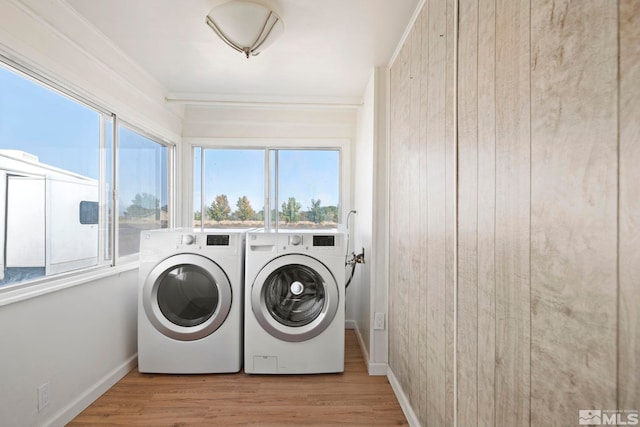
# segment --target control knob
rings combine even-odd
[[[302,236],[298,235],[290,235],[289,238],[289,244],[295,246],[297,246],[301,244],[302,242]]]
[[[185,245],[189,245],[193,244],[195,240],[195,236],[188,234],[184,234],[186,235],[182,235],[181,243]]]

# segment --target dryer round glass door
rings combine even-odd
[[[333,320],[339,305],[339,292],[337,282],[326,266],[316,259],[307,255],[291,254],[276,258],[267,264],[256,277],[251,290],[251,301],[253,313],[262,327],[273,336],[286,341],[295,342],[311,339],[324,331]]]
[[[179,254],[166,259],[154,267],[147,277],[142,291],[143,304],[146,315],[155,328],[166,336],[176,339],[186,341],[201,339],[216,331],[224,322],[231,308],[232,298],[231,285],[224,271],[212,260],[195,254]]]

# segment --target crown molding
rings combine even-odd
[[[230,107],[263,108],[302,109],[328,109],[347,110],[356,109],[362,106],[363,102],[361,97],[335,97],[313,96],[289,96],[267,95],[224,94],[204,93],[180,93],[174,92],[168,94],[166,98],[166,102],[188,105],[196,105]]]

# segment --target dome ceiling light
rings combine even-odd
[[[213,8],[207,15],[206,22],[225,43],[234,49],[245,54],[246,58],[256,56],[276,39],[284,30],[284,23],[275,12],[265,5],[253,1],[237,0],[232,0]]]

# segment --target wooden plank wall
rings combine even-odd
[[[406,360],[408,349],[408,331],[406,320],[409,275],[407,246],[408,242],[407,236],[413,235],[410,225],[411,217],[406,214],[410,193],[407,189],[411,187],[408,183],[408,168],[404,167],[409,157],[409,127],[410,107],[408,90],[410,65],[410,42],[403,46],[396,60],[398,66],[390,71],[390,91],[395,95],[390,98],[391,115],[390,120],[393,149],[389,151],[389,187],[399,191],[390,191],[389,196],[390,221],[389,230],[389,250],[395,262],[389,264],[389,322],[389,365],[394,367],[394,372],[404,390],[408,390],[410,376]]]
[[[618,322],[619,326],[618,377],[619,393],[618,408],[640,409],[640,184],[640,96],[640,2],[636,0],[619,0],[620,81],[619,86],[619,133],[620,196],[619,205],[620,226],[619,233],[619,277]]]
[[[530,339],[529,290],[529,227],[530,149],[529,145],[530,131],[530,75],[529,2],[525,0],[497,0],[496,5],[496,206],[495,212],[496,308],[496,380],[495,385],[496,425],[527,426],[529,418],[530,360],[529,345]]]
[[[390,277],[391,299],[390,363],[424,426],[454,425],[453,402],[457,426],[526,426],[577,425],[579,409],[640,409],[640,185],[640,2],[633,0],[428,0],[391,72],[390,182],[391,206]],[[458,8],[458,39],[453,41],[453,8]],[[455,45],[458,50],[457,71],[452,68]],[[456,141],[450,138],[454,125],[458,132]],[[456,331],[451,314],[456,303]],[[457,241],[453,241],[452,225],[457,227]],[[452,270],[454,253],[457,257],[457,270]],[[457,83],[457,97],[453,96],[454,79]],[[456,332],[455,359],[452,340]]]
[[[459,76],[464,77],[458,80],[458,115],[465,119],[458,121],[458,200],[458,259],[473,260],[459,264],[457,273],[458,311],[465,314],[458,317],[457,352],[457,389],[458,405],[457,422],[461,425],[473,425],[477,424],[478,402],[478,323],[478,206],[479,199],[478,176],[478,58],[478,1],[461,1],[459,12],[459,57],[466,59],[459,62]]]
[[[532,0],[531,142],[532,164],[531,211],[531,317],[532,321],[531,364],[531,426],[575,425],[578,409],[616,409],[617,357],[617,33],[617,1],[589,1],[577,2]]]
[[[529,210],[530,166],[529,4],[523,1],[481,0],[461,0],[459,18],[458,115],[458,339],[457,343],[458,403],[458,425],[529,425],[530,344]]]
[[[489,426],[496,426],[496,403],[495,394],[496,370],[499,368],[496,363],[496,260],[495,256],[496,208],[496,83],[495,75],[496,71],[496,0],[479,0],[477,9],[478,17],[478,39],[477,43],[478,57],[478,100],[477,136],[478,152],[478,211],[477,272],[478,290],[477,327],[478,335],[477,362],[477,422],[470,425]],[[459,137],[459,151],[464,143]],[[463,399],[459,404],[465,404]]]
[[[457,247],[456,236],[457,222],[456,218],[457,206],[457,131],[456,112],[457,104],[455,86],[456,77],[457,37],[455,37],[457,29],[457,5],[452,1],[443,2],[435,1],[430,3],[429,17],[431,15],[440,26],[435,30],[440,38],[444,37],[444,45],[440,45],[439,52],[443,61],[438,69],[443,75],[441,79],[445,82],[442,89],[444,98],[444,127],[440,136],[445,152],[444,175],[445,185],[443,197],[444,207],[444,251],[445,273],[444,280],[441,284],[445,299],[444,311],[442,317],[444,328],[445,351],[443,356],[445,360],[444,380],[445,384],[444,421],[447,426],[454,425],[456,420],[455,409],[455,385],[456,365],[455,361],[456,331],[456,312],[457,296],[455,290],[456,272],[456,255]],[[436,306],[434,303],[431,307],[440,308],[438,301]],[[440,62],[432,61],[434,65]],[[433,167],[432,161],[429,167]],[[437,206],[438,212],[441,208]]]
[[[453,214],[455,192],[453,188],[455,165],[453,132],[452,71],[453,21],[450,1],[430,1],[425,5],[390,72],[391,109],[390,124],[391,143],[389,156],[390,162],[390,303],[389,320],[390,352],[389,363],[408,397],[423,425],[444,426],[453,424],[453,274],[454,229]]]

